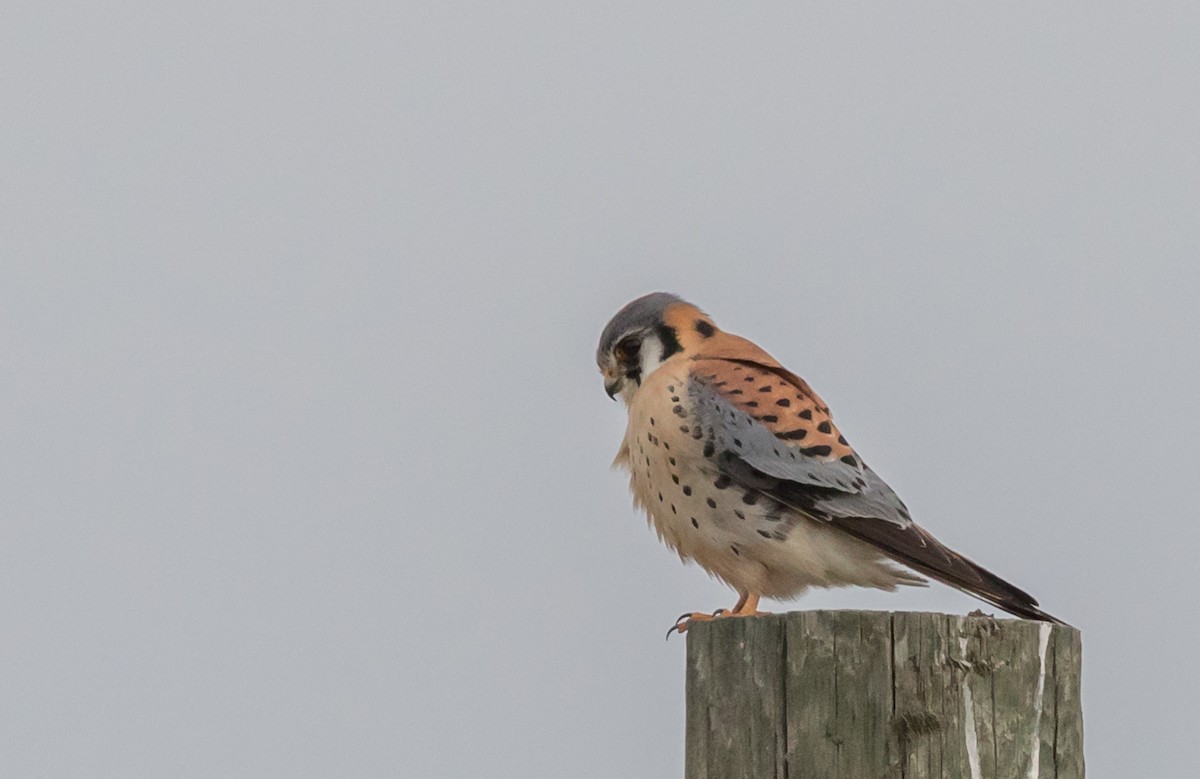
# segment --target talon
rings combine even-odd
[[[694,612],[681,614],[676,620],[674,625],[668,630],[665,639],[669,639],[671,634],[675,632],[682,634],[688,630],[692,622],[711,621],[718,618],[753,616],[764,612],[758,612],[757,607],[760,595],[752,594],[746,594],[741,597],[733,610],[721,608],[710,614]]]
[[[674,624],[668,630],[664,640],[668,640],[673,632],[677,632],[682,635],[687,629],[693,615],[690,613],[685,613],[679,616]]]

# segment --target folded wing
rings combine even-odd
[[[705,452],[720,470],[745,487],[756,490],[816,520],[823,521],[875,547],[892,559],[1021,617],[1059,622],[1041,610],[1033,597],[947,547],[913,522],[902,500],[861,459],[836,428],[827,407],[806,383],[774,362],[725,358],[696,359],[688,388],[696,418],[692,431],[706,437]]]

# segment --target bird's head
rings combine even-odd
[[[614,400],[619,393],[627,403],[645,380],[666,361],[677,355],[685,355],[694,348],[697,340],[710,338],[718,331],[710,318],[699,309],[671,293],[657,292],[640,297],[627,304],[608,322],[601,336],[596,356],[598,366],[603,376],[606,393]]]

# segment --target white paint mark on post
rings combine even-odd
[[[1026,779],[1038,779],[1040,772],[1041,716],[1043,711],[1046,671],[1046,658],[1049,638],[1051,633],[1051,624],[1043,621],[1039,626],[1039,675],[1035,691],[1034,706],[1035,711],[1033,720],[1034,728],[1030,753],[1031,760]]]
[[[972,695],[969,686],[969,674],[964,674],[962,681],[962,694],[964,710],[966,748],[971,779],[981,779],[981,772],[978,739],[974,715]],[[961,655],[964,661],[966,657],[967,638],[960,636],[959,641]]]

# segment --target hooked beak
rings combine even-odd
[[[605,383],[605,390],[610,399],[614,401],[616,400],[616,395],[620,389],[621,385],[621,379],[617,379],[613,381]]]

